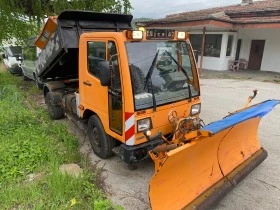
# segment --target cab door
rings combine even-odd
[[[87,50],[80,54],[82,57],[80,61],[80,82],[79,80],[80,88],[80,96],[81,104],[85,104],[89,109],[96,113],[100,117],[105,129],[108,134],[120,140],[123,132],[123,114],[122,91],[119,63],[119,56],[116,43],[111,40],[95,40],[91,39],[82,44],[85,48]],[[112,70],[111,75],[112,79],[111,86],[107,87],[102,86],[99,77],[99,72],[102,71],[101,62],[109,62],[111,58]]]
[[[102,121],[102,119],[106,118],[106,113],[108,113],[108,87],[102,87],[99,79],[100,63],[106,61],[106,48],[107,40],[90,40],[86,40],[86,41],[81,44],[83,45],[80,49],[80,56],[79,72],[80,78],[79,82],[80,96],[81,104],[85,105],[88,109],[98,114]]]

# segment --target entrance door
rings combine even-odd
[[[265,40],[252,40],[250,54],[248,68],[254,70],[260,70],[262,61],[263,53],[265,44]]]

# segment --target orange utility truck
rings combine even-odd
[[[54,119],[60,119],[66,114],[75,118],[78,123],[85,126],[94,153],[101,158],[107,158],[116,153],[124,161],[129,164],[136,163],[150,156],[155,164],[155,173],[150,183],[149,197],[152,209],[179,209],[208,208],[219,200],[230,189],[265,159],[267,154],[265,150],[260,146],[257,135],[258,125],[261,117],[270,111],[280,101],[274,100],[269,100],[256,105],[244,108],[233,113],[221,120],[205,126],[199,115],[201,108],[199,78],[192,48],[187,33],[175,31],[171,29],[149,29],[145,32],[131,30],[131,24],[132,16],[124,14],[109,14],[84,11],[64,11],[57,18],[51,17],[46,24],[35,44],[43,50],[36,61],[36,76],[44,85],[43,89],[46,103],[50,116]],[[250,96],[248,103],[254,98]]]

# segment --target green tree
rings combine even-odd
[[[4,40],[12,40],[13,37],[19,42],[23,41],[27,38],[31,36],[37,35],[40,31],[43,23],[44,18],[51,15],[58,15],[62,11],[66,9],[89,10],[99,12],[129,13],[130,9],[132,8],[129,0],[0,0],[0,23],[1,27],[0,34],[0,43]]]

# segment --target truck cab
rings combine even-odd
[[[173,133],[172,118],[180,117],[197,116],[200,110],[200,93],[197,69],[194,57],[187,33],[183,32],[179,33],[172,30],[162,30],[156,29],[145,32],[139,31],[107,32],[85,33],[80,37],[79,56],[79,93],[80,101],[78,114],[82,118],[87,118],[89,112],[93,111],[100,119],[106,133],[107,134],[120,142],[121,158],[127,162],[136,162],[144,158],[148,155],[148,151],[160,143],[160,138],[155,138],[161,134],[167,136]],[[163,62],[159,54],[164,52],[166,58],[169,62]],[[183,37],[178,39],[178,34]]]

